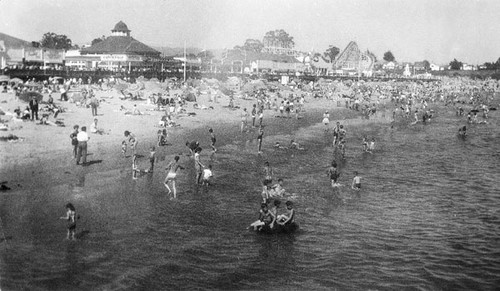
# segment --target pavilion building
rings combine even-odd
[[[124,22],[119,21],[111,31],[111,35],[99,42],[87,48],[83,48],[80,52],[80,56],[75,56],[76,59],[68,58],[66,62],[75,61],[79,61],[79,59],[83,59],[92,61],[91,66],[109,70],[120,70],[129,71],[133,68],[140,68],[151,67],[156,61],[160,59],[160,52],[129,36],[131,31]]]

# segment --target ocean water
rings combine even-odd
[[[155,173],[133,179],[128,160],[115,162],[113,166],[95,165],[60,174],[51,179],[34,177],[29,186],[0,194],[1,239],[0,288],[6,290],[201,290],[209,289],[260,290],[496,290],[500,284],[500,113],[491,111],[490,124],[469,126],[469,136],[464,139],[457,137],[457,129],[465,123],[447,108],[435,106],[436,114],[429,125],[398,122],[392,127],[388,122],[374,123],[363,120],[351,112],[344,112],[342,121],[348,129],[346,160],[341,160],[332,150],[330,133],[324,133],[320,112],[310,112],[301,120],[274,119],[266,123],[263,155],[257,155],[256,133],[239,134],[238,125],[216,128],[219,150],[214,156],[202,151],[202,162],[213,164],[216,184],[207,188],[195,186],[193,160],[184,155],[180,161],[187,168],[179,174],[177,199],[170,199],[162,183],[165,176],[163,169],[170,158],[181,150],[165,147],[159,150],[168,160],[158,162]],[[293,234],[263,235],[247,231],[247,226],[256,219],[259,207],[263,164],[269,160],[277,178],[282,177],[288,193],[282,200],[294,202],[300,229]],[[57,219],[65,214],[64,204],[70,201],[75,205],[79,215],[77,241],[66,241],[65,221]],[[332,190],[326,171],[333,158],[340,164],[342,186]],[[275,141],[287,143],[293,137],[307,149],[302,151],[271,148]],[[376,139],[376,151],[372,154],[361,152],[361,138],[365,134]],[[207,149],[209,137],[204,128],[185,133],[184,138],[198,138]],[[354,171],[359,171],[363,189],[357,193],[349,188]],[[139,162],[142,169],[148,165],[145,157]]]

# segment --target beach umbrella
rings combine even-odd
[[[43,95],[37,92],[31,91],[27,91],[29,92],[24,92],[20,94],[19,99],[23,101],[28,102],[34,97],[35,97],[38,102],[42,101],[43,97]]]
[[[0,82],[8,82],[10,79],[10,77],[6,75],[0,75]]]

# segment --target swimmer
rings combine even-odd
[[[299,146],[301,145],[297,142],[296,142],[292,139],[289,146],[290,149],[304,150],[304,148],[302,147]]]
[[[459,136],[465,137],[467,135],[467,131],[466,133],[467,129],[466,126],[462,126],[464,127],[459,128],[458,132]]]
[[[168,173],[165,179],[164,184],[168,191],[167,195],[171,193],[172,193],[172,192],[169,186],[168,187],[168,182],[172,182],[173,194],[173,198],[176,198],[176,188],[175,184],[177,172],[178,168],[183,170],[185,168],[181,166],[178,164],[179,158],[179,156],[175,156],[173,162],[169,163],[169,165],[165,169],[169,172]]]

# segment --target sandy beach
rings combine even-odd
[[[53,97],[57,106],[65,107],[65,112],[59,114],[57,119],[63,122],[65,126],[42,125],[31,121],[13,121],[11,117],[3,114],[0,118],[9,120],[9,130],[0,132],[0,137],[15,135],[20,139],[11,142],[3,141],[0,145],[0,181],[7,181],[7,185],[12,188],[26,185],[41,175],[45,178],[58,179],[61,173],[68,172],[80,167],[76,165],[73,157],[70,136],[73,125],[85,126],[89,127],[94,118],[91,113],[91,109],[80,107],[73,103],[60,100],[57,92]],[[98,110],[98,127],[104,131],[103,135],[90,133],[88,161],[87,171],[97,171],[101,169],[120,168],[131,166],[131,159],[121,156],[121,143],[124,138],[124,130],[132,132],[139,139],[138,152],[146,160],[150,146],[156,146],[158,123],[164,112],[155,110],[156,106],[144,100],[136,101],[121,99],[110,91],[96,91],[96,97],[101,100]],[[218,128],[234,127],[235,131],[239,130],[242,108],[250,109],[256,102],[251,99],[235,98],[235,109],[228,108],[229,97],[222,95],[217,103],[209,102],[208,95],[202,95],[197,99],[197,104],[211,109],[193,109],[193,102],[188,102],[186,107],[187,113],[195,114],[174,117],[174,121],[181,126],[168,128],[168,147],[157,147],[157,161],[164,161],[166,156],[186,153],[185,141],[198,140],[202,148],[209,148],[209,140],[208,128],[213,127],[216,133]],[[336,118],[336,112],[345,109],[337,107],[337,102],[323,98],[311,98],[305,102],[303,114],[310,112],[318,112],[318,123],[321,123],[321,114],[324,109],[330,110],[332,123]],[[13,94],[0,93],[0,108],[6,112],[12,112],[18,105],[22,110],[28,103],[16,99]],[[143,115],[127,115],[119,109],[122,106],[130,110],[135,104]],[[267,109],[264,113],[265,122],[274,119],[275,112]],[[48,94],[44,94],[44,101],[48,100]],[[49,120],[54,121],[53,116]]]

